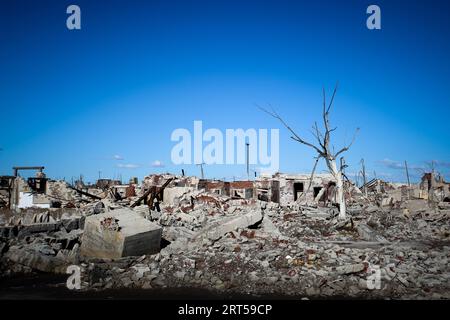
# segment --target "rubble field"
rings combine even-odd
[[[45,208],[3,209],[0,213],[0,277],[5,278],[39,272],[65,274],[68,266],[76,265],[81,267],[81,291],[90,292],[115,289],[152,290],[184,288],[207,290],[226,295],[249,295],[253,297],[281,296],[316,299],[331,298],[372,299],[450,299],[450,203],[446,201],[432,201],[409,194],[406,199],[397,188],[382,190],[376,189],[363,192],[354,186],[347,188],[347,217],[343,220],[338,218],[338,205],[332,201],[316,201],[323,193],[290,201],[275,202],[245,191],[252,188],[246,183],[234,187],[241,192],[215,192],[217,188],[228,188],[217,184],[201,189],[196,179],[169,175],[152,175],[145,178],[141,185],[129,185],[120,197],[109,189],[85,189],[84,194],[73,189],[63,182],[58,182],[51,192],[58,192],[61,203],[58,208]],[[279,198],[289,197],[282,193]]]

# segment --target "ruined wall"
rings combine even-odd
[[[164,189],[163,196],[163,203],[170,205],[178,205],[179,198],[184,194],[190,192],[194,191],[193,187],[168,187]]]
[[[289,205],[297,202],[305,204],[315,204],[320,200],[333,200],[329,198],[332,196],[329,186],[335,182],[334,178],[330,175],[326,174],[320,174],[313,177],[312,182],[309,175],[298,175],[282,176],[278,177],[280,184],[280,205]],[[328,193],[324,194],[327,189]]]

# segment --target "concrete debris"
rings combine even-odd
[[[165,227],[163,233],[164,239],[171,241],[174,241],[178,239],[191,239],[195,236],[195,232],[194,232],[187,228],[183,227]]]
[[[364,240],[369,241],[383,242],[384,243],[385,243],[389,241],[382,236],[378,234],[367,225],[365,224],[360,224],[357,226],[357,230],[359,234]]]
[[[339,274],[350,274],[362,272],[366,267],[364,264],[360,263],[359,264],[355,264],[340,266],[336,267],[336,272]]]
[[[129,209],[124,208],[97,215],[90,216],[86,218],[84,232],[80,252],[82,256],[94,258],[108,258],[110,259],[128,256],[134,256],[158,252],[160,247],[162,228],[155,224],[143,218],[135,212]]]
[[[221,237],[227,233],[240,228],[246,228],[250,226],[254,225],[262,220],[262,215],[261,211],[253,211],[246,214],[235,217],[226,218],[215,223],[214,223],[209,227],[201,231],[193,237],[196,239],[201,239],[206,237],[211,240],[217,240]]]
[[[44,272],[64,273],[68,265],[66,261],[62,259],[58,256],[56,256],[55,251],[50,248],[44,246],[31,248],[27,248],[17,247],[14,246],[9,248],[8,252],[5,254],[5,258],[19,265],[23,265],[36,270]]]
[[[259,295],[270,294],[306,297],[331,297],[413,299],[450,299],[450,208],[447,182],[432,175],[425,175],[419,185],[412,186],[398,185],[375,179],[358,188],[349,182],[346,186],[347,220],[338,220],[334,178],[328,175],[294,175],[278,174],[260,177],[253,181],[228,182],[167,174],[149,175],[140,183],[134,178],[128,184],[103,178],[94,185],[87,185],[81,179],[70,185],[63,181],[54,181],[43,177],[41,173],[35,180],[26,181],[19,177],[3,176],[0,205],[6,207],[0,211],[0,277],[36,272],[64,273],[68,265],[82,265],[85,276],[83,290],[100,290],[120,288],[169,288],[186,287],[211,289],[226,293]],[[15,189],[14,197],[5,196],[5,189]]]

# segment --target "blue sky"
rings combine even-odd
[[[360,171],[359,160],[364,157],[368,173],[393,181],[405,181],[402,161],[408,160],[413,178],[417,180],[428,161],[435,160],[437,169],[450,180],[449,126],[450,78],[450,3],[446,1],[274,1],[38,1],[6,0],[0,4],[0,97],[2,132],[0,139],[0,174],[10,174],[13,165],[44,165],[49,177],[70,179],[82,173],[91,182],[101,173],[102,177],[141,177],[152,172],[180,172],[183,167],[187,174],[200,175],[196,165],[176,166],[171,163],[170,154],[175,143],[170,140],[171,131],[178,128],[193,129],[193,120],[202,120],[204,128],[280,128],[280,171],[285,172],[308,172],[312,169],[314,152],[289,139],[289,134],[276,120],[258,110],[255,105],[272,105],[303,137],[312,140],[309,130],[314,121],[321,119],[321,90],[324,85],[330,95],[336,80],[340,83],[330,121],[339,128],[333,138],[337,148],[350,141],[356,127],[362,128],[353,146],[345,155],[349,173]],[[204,168],[208,177],[223,178],[245,176],[245,165],[215,165]],[[81,7],[81,30],[70,31],[66,27],[66,7],[75,3]],[[366,29],[366,9],[372,3],[381,7],[382,30]],[[156,161],[162,162],[163,166],[151,166]]]

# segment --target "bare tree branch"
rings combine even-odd
[[[323,157],[320,156],[316,157],[316,160],[313,168],[311,173],[310,180],[307,191],[305,192],[308,193],[312,184],[312,182],[315,172],[318,162],[318,161]]]
[[[262,107],[258,106],[259,109],[277,119],[294,135],[290,137],[292,139],[315,149],[320,155],[324,155],[324,150],[321,150],[316,146],[304,140],[298,135],[296,133],[278,114],[274,111],[271,112]]]
[[[350,143],[350,144],[343,148],[335,154],[334,158],[336,158],[342,153],[348,150],[354,142],[357,135],[359,131],[359,128],[356,129],[351,142]]]
[[[318,127],[317,122],[315,122],[315,126],[314,124],[313,129],[315,129],[315,134],[313,131],[312,133],[316,138],[323,150],[325,150],[325,147],[323,141],[324,141],[324,137],[322,133],[320,131]]]
[[[323,87],[323,119],[325,128],[325,132],[324,143],[325,149],[327,149],[330,141],[330,133],[335,130],[336,130],[336,128],[332,129],[330,129],[329,120],[329,112],[332,106],[337,90],[338,86],[338,82],[337,82],[332,95],[328,108],[326,108],[326,101],[325,90]]]
[[[334,98],[338,88],[338,83],[337,81],[332,95],[332,97],[326,113],[328,114],[332,105],[332,104],[334,100]]]
[[[323,86],[323,114],[322,114],[325,130],[325,134],[323,143],[324,145],[324,149],[326,149],[328,148],[329,140],[329,131],[328,114],[326,110],[326,96],[325,89]]]

